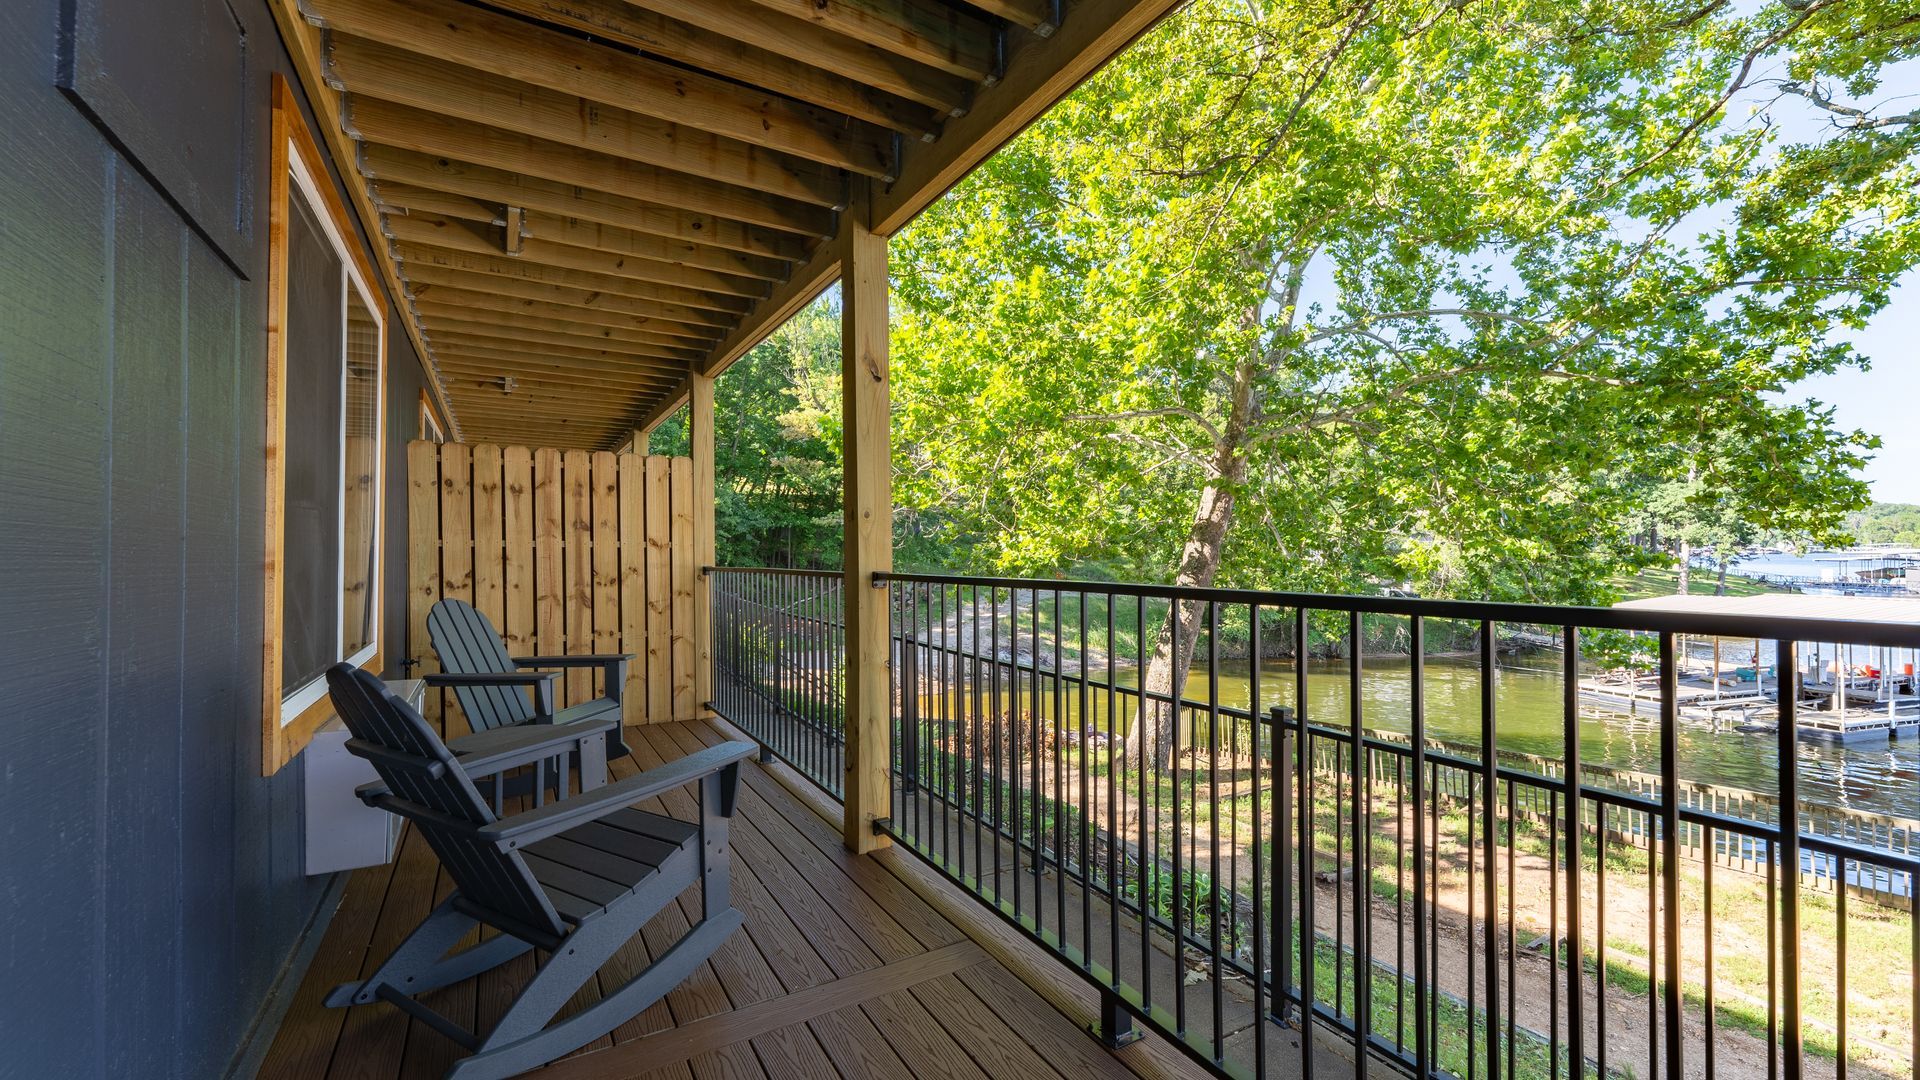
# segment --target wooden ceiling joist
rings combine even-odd
[[[842,73],[860,83],[928,106],[950,116],[964,112],[973,94],[973,85],[967,80],[836,33],[831,29],[760,6],[755,0],[627,0],[632,4],[772,53],[788,56],[811,66]]]
[[[491,371],[476,372],[469,368],[449,371],[447,375],[449,386],[459,393],[469,389],[499,391],[505,377],[514,379],[516,387],[526,387],[535,392],[576,391],[587,389],[604,398],[627,400],[664,391],[672,386],[672,379],[649,383],[598,380],[582,376],[571,376],[548,373],[521,372],[499,373]]]
[[[680,356],[663,356],[623,349],[598,347],[598,343],[590,340],[578,343],[529,340],[523,337],[506,337],[495,332],[495,328],[483,325],[463,326],[444,326],[430,333],[437,346],[478,357],[507,360],[523,358],[548,362],[575,362],[644,368],[664,368],[684,370],[687,362]]]
[[[632,327],[589,324],[577,320],[540,317],[524,311],[489,309],[439,302],[429,294],[416,300],[415,309],[426,319],[429,326],[460,324],[520,328],[545,334],[564,335],[565,339],[580,338],[605,342],[609,345],[655,347],[699,356],[704,342]]]
[[[703,245],[671,240],[599,223],[506,205],[492,205],[469,197],[396,183],[382,181],[375,186],[381,203],[393,210],[481,222],[504,227],[511,212],[518,209],[518,236],[673,263],[679,265],[777,282],[785,280],[791,269],[788,262]]]
[[[971,81],[990,84],[999,77],[994,27],[978,15],[932,0],[754,0],[766,9],[798,19],[811,21],[838,34]]]
[[[415,306],[424,314],[430,314],[429,307],[492,312],[503,317],[527,317],[612,328],[628,331],[646,331],[686,347],[705,350],[715,341],[712,328],[691,326],[659,319],[585,307],[561,305],[491,293],[469,291],[418,282],[412,284]]]
[[[580,98],[347,35],[334,34],[330,44],[334,70],[356,98],[372,98],[516,131],[585,149],[827,207],[844,206],[845,182],[838,169]]]
[[[864,234],[890,235],[1176,4],[1177,0],[268,0],[381,260],[407,328],[445,390],[449,421],[462,435],[564,446],[610,446],[667,416],[685,400],[691,374],[716,375],[834,282],[856,217]]]
[[[654,316],[638,315],[591,307],[557,304],[487,291],[468,290],[416,280],[411,286],[415,305],[436,305],[444,308],[494,312],[503,316],[525,316],[628,331],[645,331],[676,342],[683,347],[704,350],[710,348],[716,339],[712,327],[685,324]]]
[[[881,179],[889,179],[897,172],[891,133],[865,121],[855,121],[727,80],[599,45],[568,34],[450,0],[304,0],[312,18],[332,29],[664,120]]]
[[[497,348],[516,348],[521,352],[537,353],[562,349],[603,352],[612,356],[667,361],[686,361],[700,356],[699,350],[605,338],[590,332],[594,328],[582,327],[577,334],[530,327],[523,322],[512,325],[439,315],[424,315],[427,333],[436,340],[456,336],[469,340],[490,339]]]
[[[492,0],[493,6],[569,28],[877,124],[922,141],[932,141],[948,109],[940,109],[864,84],[845,74],[793,60],[781,52],[752,45],[622,0]]]
[[[639,279],[550,266],[504,255],[487,255],[396,240],[394,251],[406,264],[423,263],[450,269],[512,278],[671,303],[736,317],[753,305],[742,298],[647,282]]]
[[[574,246],[524,235],[514,258],[524,262],[619,277],[755,301],[771,292],[768,280],[724,273],[673,263],[666,242],[636,235],[638,250],[622,253]],[[389,215],[388,232],[396,241],[481,255],[505,254],[498,240],[487,236],[460,219],[425,213]]]
[[[470,273],[421,264],[410,267],[409,276],[415,297],[421,297],[438,290],[484,298],[497,306],[535,305],[593,314],[605,318],[616,318],[633,325],[660,325],[663,331],[709,340],[723,333],[726,319],[717,313],[677,305],[524,280]]]
[[[504,129],[369,98],[356,98],[347,119],[366,141],[434,155],[442,155],[561,183],[615,193],[644,192],[653,201],[687,210],[807,236],[827,236],[834,230],[835,210],[720,183]]]
[[[361,167],[366,176],[377,181],[392,181],[422,189],[462,194],[484,203],[511,205],[609,225],[670,239],[789,261],[804,258],[807,243],[799,236],[611,193],[528,176],[454,158],[424,154],[389,146],[362,144]]]

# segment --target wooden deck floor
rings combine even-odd
[[[833,806],[782,766],[748,766],[733,837],[735,902],[746,913],[745,929],[664,1000],[581,1052],[527,1075],[547,1080],[644,1077],[925,1077],[1118,1078],[1204,1075],[1177,1050],[1153,1035],[1118,1052],[1106,1051],[1083,1031],[1098,1010],[1095,991],[904,851],[855,858],[841,847]],[[258,1075],[266,1080],[438,1078],[459,1053],[450,1041],[386,1004],[329,1010],[319,1003],[329,987],[369,972],[452,886],[425,845],[409,831],[394,865],[356,871]],[[488,1024],[532,973],[531,956],[428,997],[429,1003],[463,1023]],[[615,776],[627,775],[728,737],[705,722],[628,729],[635,754],[614,764]],[[696,888],[660,915],[600,975],[610,983],[622,981],[678,936],[699,904]],[[648,808],[690,817],[695,795],[683,790]]]

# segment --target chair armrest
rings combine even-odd
[[[476,830],[478,840],[517,848],[598,819],[641,800],[658,795],[733,766],[759,752],[754,743],[732,741],[704,749],[673,762],[586,793],[513,816]]]
[[[627,673],[626,666],[637,654],[592,654],[513,657],[514,664],[523,667],[560,667],[564,668],[599,667],[603,669],[604,689],[603,696],[617,704],[620,700]]]
[[[551,724],[554,716],[554,687],[563,674],[556,672],[537,672],[515,671],[510,672],[456,673],[436,673],[425,675],[422,680],[429,686],[440,686],[454,688],[482,686],[530,686],[534,692],[534,723]]]
[[[508,685],[532,686],[562,678],[561,672],[538,672],[516,671],[511,672],[453,673],[436,673],[424,675],[422,680],[429,685],[450,687]]]
[[[504,770],[551,757],[590,737],[599,737],[617,725],[612,717],[556,726],[543,724],[496,728],[449,740],[446,746],[458,757],[458,764],[471,777],[489,776]]]

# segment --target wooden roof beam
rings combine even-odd
[[[935,0],[754,0],[765,8],[798,19],[808,21],[854,40],[977,83],[989,83],[999,77],[994,28],[987,20]]]
[[[445,322],[518,328],[526,331],[559,334],[603,342],[609,347],[639,346],[673,350],[673,354],[697,350],[701,342],[628,326],[612,326],[586,323],[571,319],[542,317],[519,311],[506,311],[439,302],[430,295],[416,301],[416,308],[430,326]]]
[[[730,275],[676,264],[660,257],[602,251],[528,238],[514,257],[521,261],[638,280],[757,301],[770,291],[766,280]],[[407,243],[480,254],[499,254],[499,246],[473,230],[471,223],[434,214],[389,215],[386,229],[393,238]]]
[[[974,82],[846,37],[830,29],[762,7],[754,0],[628,0],[628,3],[771,53],[793,58],[812,67],[843,74],[857,82],[926,105],[950,117],[964,113],[973,95]],[[554,0],[569,6],[571,0]]]
[[[876,178],[889,179],[897,173],[892,134],[872,124],[839,116],[709,75],[624,52],[514,18],[449,0],[304,0],[311,18],[332,29],[709,132]]]
[[[573,373],[565,373],[456,364],[448,373],[450,387],[470,386],[485,388],[497,386],[502,378],[511,377],[521,384],[558,387],[579,386],[597,387],[625,392],[651,388],[666,389],[673,385],[673,378],[638,379],[607,378]]]
[[[558,378],[578,378],[615,383],[652,383],[663,379],[670,383],[676,382],[686,365],[675,366],[669,363],[628,360],[617,362],[598,360],[582,360],[539,353],[505,352],[449,339],[442,351],[455,370],[462,370],[473,374],[494,376],[519,372]]]
[[[460,326],[443,326],[436,332],[428,329],[434,341],[449,351],[483,359],[509,361],[531,358],[566,365],[582,364],[645,369],[684,370],[687,362],[682,356],[661,356],[656,354],[599,347],[601,343],[590,341],[578,343],[528,339],[497,334],[494,327],[483,325]]]
[[[731,321],[711,312],[682,306],[518,279],[470,273],[417,263],[409,267],[408,280],[413,294],[419,298],[436,291],[483,298],[501,308],[534,305],[624,320],[633,325],[661,325],[661,332],[710,340],[724,333],[724,323]]]
[[[492,339],[498,348],[532,352],[558,348],[584,352],[601,352],[611,357],[661,362],[684,361],[697,351],[669,346],[607,338],[588,332],[577,333],[482,321],[467,317],[465,311],[449,315],[423,316],[426,333],[436,341],[458,335],[465,339]]]
[[[752,305],[745,299],[733,296],[721,296],[692,289],[653,283],[639,279],[576,270],[509,257],[400,241],[395,241],[395,254],[407,265],[422,263],[444,268],[567,286],[580,289],[612,293],[638,299],[656,300],[737,317]],[[733,319],[721,319],[719,325],[727,325]]]
[[[851,75],[802,63],[781,52],[741,42],[724,35],[621,0],[491,0],[491,5],[619,43],[658,56],[761,87],[927,141],[937,135],[942,118],[965,102],[964,93],[939,108],[860,83]]]
[[[379,43],[337,33],[330,36],[334,72],[350,93],[503,128],[626,159],[832,208],[845,205],[845,178],[841,170],[618,108],[597,105],[578,96],[547,89]]]
[[[1050,36],[1058,26],[1056,11],[1065,4],[1057,4],[1048,0],[962,0],[968,5],[988,14],[997,16],[1032,33],[1037,37]]]
[[[442,155],[526,175],[607,192],[644,192],[653,201],[700,213],[810,236],[826,236],[834,229],[834,210],[712,181],[516,132],[370,98],[351,97],[347,121],[363,139],[430,155]]]
[[[806,254],[805,242],[798,236],[606,192],[533,177],[449,157],[431,155],[369,142],[361,144],[361,169],[375,181],[399,183],[420,189],[461,194],[487,204],[513,205],[563,216],[601,223],[674,240],[796,262]]]
[[[430,216],[474,219],[505,227],[508,216],[518,214],[520,236],[654,259],[680,265],[772,281],[783,281],[791,270],[788,262],[682,241],[670,241],[648,234],[536,210],[487,204],[471,198],[393,182],[381,182],[377,188],[378,198],[394,212],[420,211]]]
[[[715,341],[710,329],[602,310],[553,304],[484,292],[467,291],[439,286],[415,284],[413,288],[416,306],[425,314],[428,305],[442,307],[492,312],[502,317],[547,319],[609,327],[626,331],[645,331],[690,348],[706,348]]]
[[[937,143],[920,149],[905,162],[899,180],[875,194],[870,223],[874,232],[890,236],[1139,36],[1177,5],[1179,0],[1077,0],[1056,32],[1046,38],[1029,37],[1008,58],[1005,79],[979,95],[968,115],[950,122]]]

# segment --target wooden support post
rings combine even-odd
[[[714,452],[714,378],[701,372],[696,366],[689,374],[689,436],[693,478],[694,542],[694,642],[695,706],[700,716],[709,716],[712,698],[711,593],[705,569],[715,563],[715,516],[716,476]]]
[[[890,817],[891,692],[888,590],[874,581],[874,574],[892,570],[889,419],[887,238],[870,230],[871,195],[868,183],[856,181],[853,202],[842,216],[842,285],[844,560],[843,602],[846,631],[846,741],[843,840],[848,849],[861,854],[889,844],[888,838],[875,832],[875,821]]]
[[[651,429],[635,428],[632,433],[628,451],[636,456],[643,457],[648,456]]]

